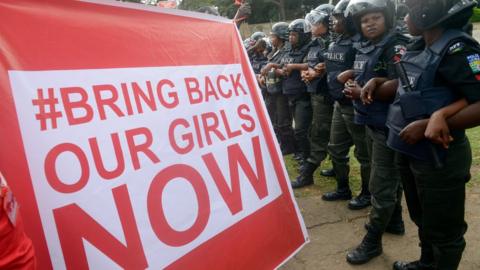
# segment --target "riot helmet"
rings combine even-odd
[[[414,25],[420,30],[427,30],[437,26],[441,26],[449,28],[459,28],[463,26],[467,23],[473,12],[473,8],[476,4],[476,2],[472,0],[407,0],[406,4],[409,10],[409,16]]]
[[[331,14],[334,8],[334,6],[330,4],[322,4],[320,5],[314,9],[314,11],[321,12],[325,12],[329,14]]]
[[[287,41],[288,39],[289,31],[289,27],[288,23],[284,22],[277,22],[279,23],[275,23],[272,27],[271,33],[270,34],[276,35],[278,38],[284,41]]]
[[[340,0],[334,8],[332,12],[332,16],[334,16],[337,18],[343,18],[344,22],[344,28],[347,33],[348,31],[348,34],[352,35],[356,33],[356,28],[355,28],[351,14],[350,14],[346,12],[348,4],[349,4],[350,0]]]
[[[310,33],[306,33],[305,30],[307,24],[305,20],[306,19],[296,19],[290,23],[288,27],[289,34],[293,32],[298,33],[298,44],[292,44],[292,46],[296,46],[300,47],[304,45],[305,43],[309,41],[311,36]]]
[[[369,13],[378,12],[382,12],[385,18],[386,28],[389,29],[393,26],[395,21],[394,14],[395,6],[392,0],[350,0],[345,12],[345,16],[352,16],[354,24],[358,31],[360,31],[360,20],[362,16]],[[414,0],[417,1],[424,1],[422,0]]]
[[[217,8],[212,6],[205,6],[198,8],[197,11],[198,12],[204,13],[217,16],[221,16],[220,15]]]
[[[258,40],[266,37],[266,34],[262,32],[258,31],[256,32],[255,32],[249,37],[253,40],[258,41]]]
[[[323,24],[327,27],[329,27],[330,23],[330,17],[332,8],[331,10],[330,6],[332,5],[325,4],[324,5],[320,5],[325,7],[323,9],[319,9],[320,6],[310,12],[306,15],[305,20],[306,23],[304,31],[307,33],[312,31],[312,25],[316,25]]]

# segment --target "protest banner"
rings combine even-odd
[[[0,128],[0,168],[17,196],[27,232],[34,242],[39,269],[269,269],[277,267],[308,241],[305,226],[293,198],[286,171],[253,74],[234,23],[224,18],[175,10],[110,1],[20,0],[0,1],[0,49]]]

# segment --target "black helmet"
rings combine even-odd
[[[341,16],[342,16],[346,18],[349,15],[347,14],[346,16],[345,12],[350,1],[351,0],[340,0],[335,6],[332,12],[332,15]]]
[[[394,16],[394,8],[395,10],[394,3],[390,0],[350,0],[345,12],[345,16],[352,16],[354,23],[358,30],[360,30],[360,20],[362,16],[368,13],[377,12],[382,12],[384,15],[387,29],[390,29],[394,24],[395,19]],[[422,0],[414,0],[417,1],[424,1]]]
[[[304,33],[305,31],[306,21],[303,19],[294,19],[288,26],[288,31],[291,32],[295,32]]]
[[[311,32],[312,28],[312,25],[324,24],[325,26],[329,27],[330,21],[330,16],[333,9],[333,6],[328,4],[323,4],[316,8],[306,15],[305,20],[306,24],[304,29],[306,33]]]
[[[272,27],[271,34],[275,35],[282,40],[286,41],[288,40],[289,32],[288,27],[289,27],[288,23],[284,22],[277,22],[279,23],[275,23]]]
[[[334,6],[330,4],[322,4],[320,5],[314,9],[314,11],[323,12],[327,12],[325,13],[331,14],[334,8]]]
[[[299,36],[298,45],[299,47],[303,46],[306,42],[310,40],[311,35],[307,32],[305,32],[305,29],[307,24],[305,20],[306,19],[296,19],[290,23],[288,27],[289,34],[291,32],[297,32]]]
[[[334,8],[332,12],[332,16],[344,18],[344,26],[347,32],[352,35],[356,33],[356,29],[354,25],[352,15],[346,12],[348,4],[349,4],[350,0],[340,0]]]
[[[420,30],[426,30],[441,25],[447,27],[451,27],[455,28],[464,26],[468,21],[473,12],[473,8],[476,4],[476,2],[472,0],[407,0],[406,4],[409,9],[409,16],[415,26]]]
[[[258,40],[266,37],[265,33],[258,31],[256,32],[255,32],[249,37],[253,40],[258,41]]]
[[[219,12],[218,12],[217,8],[216,8],[212,6],[205,6],[198,8],[197,11],[198,12],[214,15],[216,16],[220,16]]]

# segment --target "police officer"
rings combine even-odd
[[[267,56],[265,55],[265,51],[267,48],[267,44],[265,40],[260,37],[255,43],[255,44],[248,49],[248,53],[251,65],[264,98],[265,100],[266,94],[266,88],[265,81],[261,75],[261,69],[267,64],[268,60]]]
[[[298,68],[302,69],[301,74],[303,80],[307,85],[307,92],[310,93],[313,113],[310,132],[310,150],[309,155],[301,167],[300,174],[292,184],[292,188],[298,188],[313,183],[313,173],[319,167],[321,162],[327,157],[327,146],[329,140],[333,109],[333,100],[331,97],[327,86],[324,54],[327,50],[329,41],[328,37],[329,33],[329,29],[330,13],[333,8],[333,5],[324,4],[307,14],[305,20],[306,21],[305,32],[311,33],[313,39],[310,43],[308,52],[305,64],[297,64]]]
[[[327,79],[330,92],[335,101],[332,124],[331,128],[330,141],[328,145],[328,150],[331,157],[337,183],[337,188],[335,191],[326,193],[321,198],[327,201],[344,200],[349,200],[353,197],[349,185],[349,151],[351,146],[355,145],[355,149],[354,154],[360,164],[360,169],[362,184],[362,191],[357,197],[349,202],[348,207],[351,209],[362,209],[370,205],[370,193],[368,189],[368,185],[370,176],[370,160],[365,135],[365,125],[354,124],[354,111],[351,99],[345,97],[343,90],[343,85],[337,81],[337,76],[342,72],[352,68],[356,52],[352,44],[359,39],[359,34],[355,35],[356,30],[353,26],[352,16],[345,17],[344,13],[350,0],[341,0],[335,7],[332,14],[333,31],[337,33],[337,38],[330,45],[326,54],[326,59]]]
[[[458,268],[465,245],[464,234],[468,226],[464,220],[465,204],[465,183],[470,179],[471,151],[464,129],[480,124],[480,45],[460,29],[469,21],[475,1],[469,0],[430,0],[418,1],[406,0],[409,11],[406,20],[410,33],[422,38],[409,48],[400,62],[405,71],[401,78],[395,101],[391,106],[387,123],[391,131],[387,144],[398,152],[397,161],[404,187],[410,217],[418,227],[421,250],[420,259],[409,263],[403,262],[394,262],[394,269],[446,269],[453,270]],[[423,136],[426,126],[444,116],[439,113],[455,104],[458,98],[464,98],[470,105],[446,120],[451,137],[447,150],[431,145]]]
[[[283,77],[282,86],[282,90],[288,99],[290,112],[294,122],[294,135],[298,153],[303,161],[309,156],[310,148],[308,133],[312,117],[312,110],[310,98],[305,82],[301,78],[301,66],[309,50],[309,43],[311,39],[311,34],[305,32],[306,23],[304,19],[296,19],[290,23],[288,28],[289,32],[289,39],[290,47],[288,51],[281,60],[281,65],[282,69],[277,69],[279,75]]]
[[[347,80],[344,91],[346,95],[354,99],[355,112],[354,123],[366,125],[367,142],[371,144],[371,173],[369,185],[372,207],[366,227],[367,232],[360,245],[347,254],[347,262],[354,264],[363,264],[382,253],[382,235],[386,231],[404,235],[404,226],[401,214],[401,197],[402,191],[398,172],[394,167],[395,152],[386,146],[386,142],[388,131],[385,125],[388,109],[391,100],[383,100],[378,96],[369,104],[365,104],[358,100],[361,88],[374,88],[382,82],[396,78],[396,73],[393,65],[401,56],[405,50],[406,38],[395,31],[393,14],[394,10],[393,3],[387,0],[351,0],[347,7],[347,11],[352,14],[354,23],[361,32],[363,39],[356,47],[357,51],[354,63],[354,79]]]
[[[296,145],[292,125],[292,117],[289,111],[288,97],[283,94],[283,79],[281,65],[281,61],[290,48],[290,44],[288,42],[289,35],[288,28],[288,24],[284,22],[278,22],[272,26],[270,34],[270,41],[273,48],[272,52],[267,57],[269,62],[261,70],[261,80],[265,81],[266,88],[265,97],[265,101],[268,112],[283,155],[287,155],[296,152]]]

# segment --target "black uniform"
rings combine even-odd
[[[401,216],[401,197],[402,191],[398,172],[394,167],[394,158],[395,154],[386,144],[388,130],[385,125],[389,104],[388,102],[376,101],[369,105],[365,105],[359,100],[354,100],[355,112],[355,123],[366,125],[367,143],[368,143],[371,157],[372,167],[369,184],[369,190],[372,195],[371,203],[373,207],[369,217],[371,225],[377,230],[381,232],[385,231],[390,223],[399,224],[403,224]],[[354,68],[357,82],[362,86],[370,79],[376,77],[384,77],[390,79],[395,79],[397,75],[394,66],[394,62],[398,61],[405,50],[405,46],[407,39],[402,35],[392,31],[385,36],[383,40],[374,45],[369,43],[363,44],[357,48],[358,52],[355,59]]]
[[[283,86],[282,79],[275,76],[274,71],[269,71],[266,78],[266,83],[265,102],[276,136],[281,148],[281,150],[284,155],[294,153],[296,150],[296,145],[293,132],[292,123],[292,117],[289,110],[288,100],[287,96],[283,94]],[[287,43],[281,48],[273,51],[268,57],[268,62],[273,63],[280,64],[281,60],[288,51],[290,45]]]
[[[310,96],[307,91],[307,87],[301,78],[301,74],[299,70],[294,70],[282,80],[283,94],[287,96],[289,104],[290,113],[294,121],[294,135],[297,149],[303,157],[308,157],[310,150],[310,146],[308,136],[308,132],[312,118],[312,108],[310,98]],[[309,45],[308,43],[299,48],[291,47],[281,60],[281,65],[292,64],[298,64],[303,63],[309,49]]]
[[[390,138],[398,136],[399,123],[404,119],[404,125],[419,118],[427,117],[434,111],[460,98],[466,98],[469,103],[480,102],[480,46],[468,36],[456,30],[448,30],[433,44],[427,48],[420,42],[410,49],[402,60],[412,87],[411,93],[400,87],[396,99],[390,111],[388,123],[392,130],[388,143],[397,151],[397,165],[400,171],[410,216],[417,226],[422,250],[420,262],[440,269],[457,269],[465,246],[464,234],[468,226],[464,220],[465,204],[465,183],[470,179],[471,153],[469,142],[463,129],[451,132],[454,139],[445,153],[439,153],[444,163],[442,168],[435,167],[430,156],[421,156],[417,148],[424,148],[423,155],[431,155],[431,151],[425,150],[426,140],[422,141],[410,147],[404,147],[400,144],[395,144],[395,138]]]
[[[322,198],[326,200],[348,199],[351,198],[351,190],[349,186],[349,151],[351,146],[355,145],[354,155],[360,163],[362,184],[362,193],[369,196],[368,186],[370,175],[370,158],[368,152],[364,125],[359,125],[354,123],[354,111],[352,101],[344,96],[343,92],[344,86],[337,81],[337,76],[342,72],[352,68],[356,52],[353,46],[354,42],[358,41],[359,35],[352,37],[347,37],[339,36],[335,42],[331,43],[326,54],[326,65],[329,90],[335,101],[328,152],[332,158],[332,162],[336,177],[337,183],[337,190],[333,192],[325,194]]]
[[[333,100],[328,90],[326,75],[321,77],[316,78],[308,83],[307,90],[311,94],[312,110],[313,113],[310,134],[310,154],[306,161],[315,165],[315,168],[319,166],[322,161],[327,157],[327,146],[329,141],[333,110]],[[317,64],[325,62],[324,54],[328,48],[328,39],[316,38],[311,42],[309,51],[307,55],[306,61],[309,67],[313,69]]]

